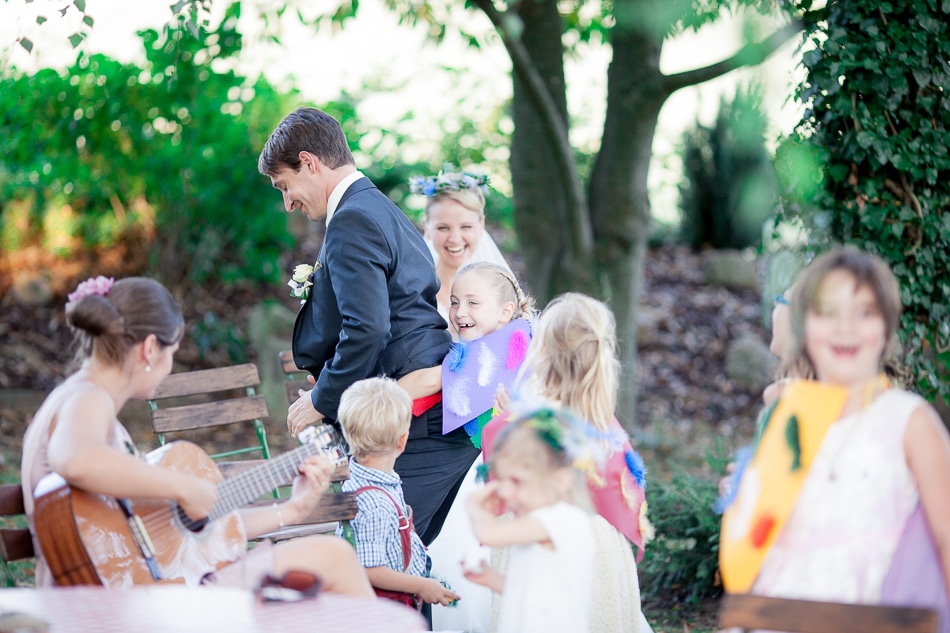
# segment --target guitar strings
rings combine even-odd
[[[331,447],[308,443],[294,450],[274,458],[262,467],[223,480],[218,483],[218,499],[208,518],[213,520],[249,503],[269,490],[276,489],[299,474],[298,465],[302,460],[298,458],[302,453],[307,457],[318,453],[330,456],[332,461],[337,462],[341,460],[332,459]],[[139,517],[149,534],[160,537],[168,532],[181,531],[179,523],[175,521],[176,507],[169,505],[165,505]],[[227,513],[223,511],[223,507],[230,507]]]

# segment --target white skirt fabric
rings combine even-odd
[[[461,598],[455,606],[446,607],[436,604],[432,606],[433,631],[463,631],[469,633],[489,633],[492,617],[492,591],[486,587],[472,583],[465,579],[462,573],[461,561],[469,554],[478,550],[479,544],[472,530],[465,504],[466,497],[475,489],[476,470],[483,460],[480,454],[466,475],[454,503],[447,516],[440,534],[429,546],[428,552],[432,560],[431,576],[446,581]]]

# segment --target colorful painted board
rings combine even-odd
[[[761,438],[748,464],[742,465],[736,498],[724,512],[721,526],[720,551],[720,571],[725,589],[731,593],[747,593],[751,589],[766,553],[782,529],[794,505],[809,468],[831,424],[839,418],[847,396],[846,390],[812,381],[795,381],[786,386],[762,433]]]
[[[492,408],[493,398],[500,383],[510,388],[525,357],[531,336],[530,323],[524,319],[515,319],[500,329],[473,341],[454,343],[442,366],[443,408],[443,435],[462,426]]]

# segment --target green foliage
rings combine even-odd
[[[836,243],[851,243],[888,261],[899,281],[904,309],[900,333],[905,355],[919,389],[930,398],[950,395],[950,278],[946,254],[950,251],[950,110],[947,89],[950,84],[950,7],[945,0],[870,3],[849,0],[830,4],[806,17],[807,48],[803,57],[808,76],[797,95],[807,108],[804,120],[777,156],[785,197],[783,220],[801,223],[807,231],[809,251],[821,251]],[[812,1],[808,0],[802,7],[809,11]]]
[[[757,244],[761,238],[764,223],[773,212],[777,202],[777,189],[769,157],[764,145],[767,118],[761,109],[760,95],[753,89],[739,89],[731,103],[721,101],[719,114],[713,129],[700,125],[684,135],[684,184],[680,186],[682,213],[681,232],[684,240],[695,248],[706,245],[715,248],[744,248]]]
[[[219,28],[197,41],[180,29],[141,32],[148,60],[143,68],[121,64],[104,56],[82,57],[64,73],[44,69],[31,76],[11,74],[2,78],[0,115],[5,133],[0,141],[0,208],[4,223],[3,243],[45,242],[62,243],[61,256],[71,256],[78,246],[57,236],[77,234],[87,250],[124,244],[130,254],[150,247],[151,270],[170,283],[238,280],[277,281],[282,276],[276,265],[278,253],[291,246],[285,216],[274,211],[278,199],[255,169],[258,150],[293,98],[277,93],[263,79],[253,83],[229,70],[221,70],[242,48],[238,32],[239,4],[230,6]],[[25,213],[32,219],[25,226],[7,222],[7,217]],[[134,261],[123,272],[138,272]]]
[[[225,351],[233,364],[240,364],[248,361],[243,333],[234,323],[221,319],[215,312],[207,311],[203,316],[202,320],[191,326],[188,330],[188,335],[196,344],[199,357],[204,362],[214,351]]]
[[[717,483],[709,479],[681,470],[675,470],[670,481],[652,479],[647,488],[650,518],[656,529],[656,538],[647,546],[644,558],[639,565],[643,580],[643,590],[662,600],[684,601],[693,604],[706,597],[721,594],[721,587],[718,581],[718,558],[720,517],[712,511],[718,495]],[[709,456],[708,460],[715,473],[724,473],[724,458]]]

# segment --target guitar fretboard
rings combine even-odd
[[[329,433],[325,430],[318,430],[316,435],[312,440],[293,450],[270,459],[258,466],[221,481],[218,485],[218,500],[209,515],[209,520],[214,520],[248,504],[261,496],[290,481],[298,474],[298,465],[310,456],[321,454],[329,454]]]

